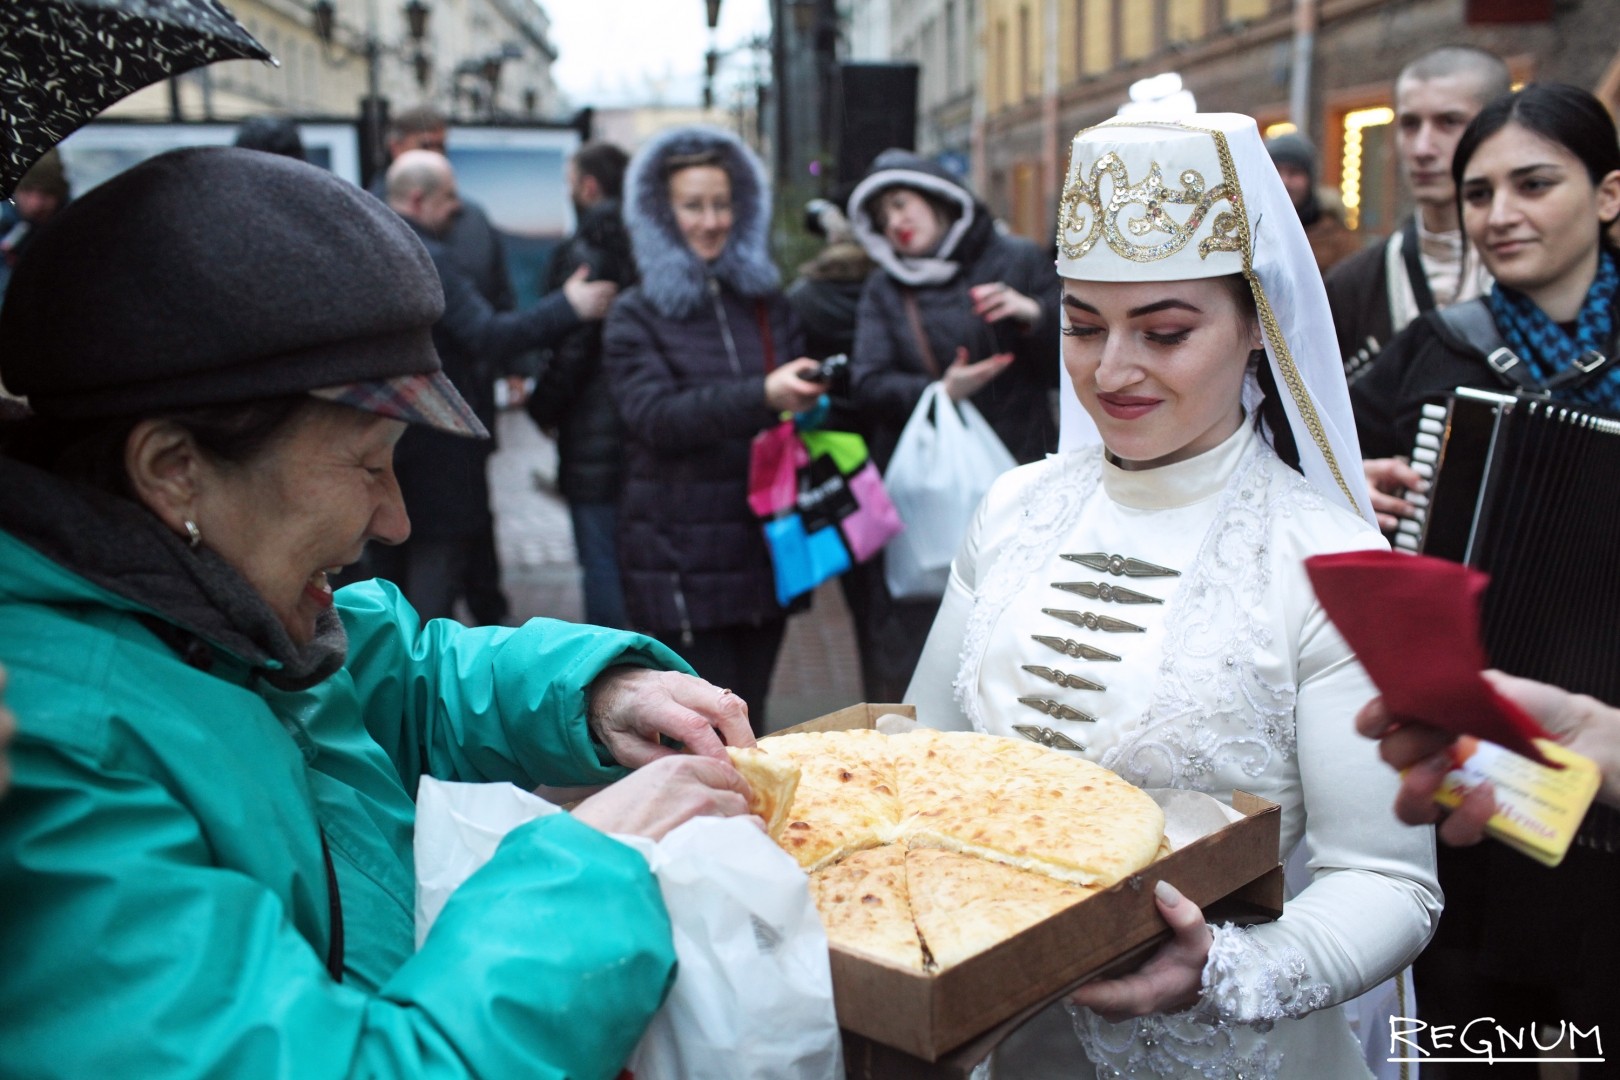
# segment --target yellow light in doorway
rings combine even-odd
[[[1359,228],[1360,218],[1363,133],[1364,128],[1387,125],[1393,122],[1394,113],[1391,107],[1382,106],[1351,111],[1345,115],[1340,192],[1345,211],[1346,224],[1352,231]]]

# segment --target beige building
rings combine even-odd
[[[1613,106],[1620,103],[1620,43],[1614,0],[1199,0],[983,0],[978,37],[984,56],[982,123],[976,135],[975,175],[980,192],[1017,233],[1049,243],[1070,137],[1078,130],[1114,115],[1138,81],[1173,71],[1204,111],[1237,111],[1255,116],[1265,128],[1298,121],[1322,152],[1322,183],[1338,189],[1353,225],[1370,235],[1387,231],[1405,213],[1393,156],[1391,83],[1404,62],[1429,46],[1463,42],[1488,49],[1506,58],[1517,79],[1563,80],[1599,92]],[[1307,78],[1295,84],[1296,56]]]
[[[146,89],[110,108],[110,118],[172,119],[176,100],[181,118],[231,120],[265,112],[328,117],[355,116],[368,89],[373,44],[378,88],[394,109],[429,103],[464,121],[508,117],[556,119],[562,106],[550,69],[557,53],[550,41],[550,20],[537,0],[418,0],[427,14],[424,37],[418,44],[410,35],[406,4],[387,0],[331,0],[332,34],[329,44],[317,37],[314,6],[304,0],[229,0],[229,10],[279,60],[279,67],[255,61],[224,61]]]

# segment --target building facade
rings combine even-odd
[[[232,0],[231,12],[277,59],[279,66],[253,61],[223,61],[148,88],[113,106],[108,116],[141,119],[235,120],[255,114],[278,113],[312,117],[356,117],[374,72],[378,89],[395,109],[428,103],[463,121],[502,119],[558,119],[563,106],[550,70],[557,54],[550,40],[550,20],[537,0],[421,0],[427,14],[423,39],[412,39],[405,5],[367,0],[333,0],[331,40],[321,40],[312,6],[304,0]]]
[[[1071,136],[1077,131],[1114,115],[1140,80],[1174,71],[1202,111],[1235,111],[1253,115],[1266,128],[1294,122],[1305,131],[1321,151],[1323,184],[1338,189],[1352,225],[1371,236],[1387,232],[1406,211],[1394,161],[1392,83],[1400,68],[1420,51],[1446,43],[1474,44],[1503,56],[1518,80],[1566,81],[1596,91],[1614,107],[1620,97],[1620,65],[1612,0],[1198,0],[982,0],[982,121],[975,137],[974,173],[980,192],[1015,232],[1049,244]]]

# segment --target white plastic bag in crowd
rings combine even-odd
[[[980,412],[968,400],[953,404],[938,380],[926,388],[902,432],[883,481],[906,529],[885,548],[885,581],[891,595],[900,599],[942,596],[948,579],[949,567],[980,500],[997,477],[1017,464]]]
[[[827,941],[801,869],[754,825],[746,820],[699,817],[675,829],[656,844],[638,837],[615,837],[642,852],[658,880],[671,921],[678,964],[676,983],[625,1067],[635,1080],[730,1080],[742,1077],[825,1080],[843,1076],[840,1037],[833,1005]],[[455,784],[424,778],[419,786],[415,840],[418,945],[454,888],[489,859],[506,831],[560,809],[509,784]]]

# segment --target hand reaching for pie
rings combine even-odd
[[[1167,881],[1161,880],[1155,887],[1156,905],[1175,935],[1140,968],[1127,976],[1084,984],[1070,999],[1073,1004],[1092,1009],[1108,1022],[1116,1023],[1132,1017],[1183,1010],[1197,1003],[1202,991],[1202,974],[1214,938],[1199,907],[1186,898]]]
[[[657,760],[581,802],[573,811],[575,819],[606,833],[637,835],[655,841],[695,816],[741,816],[749,814],[748,786],[730,762],[687,754],[674,754]]]
[[[608,669],[590,685],[587,713],[591,730],[617,763],[634,769],[681,751],[662,744],[660,737],[665,736],[691,753],[727,761],[725,747],[752,747],[755,741],[750,728],[746,704],[740,698],[697,677],[678,672],[623,666]]]

